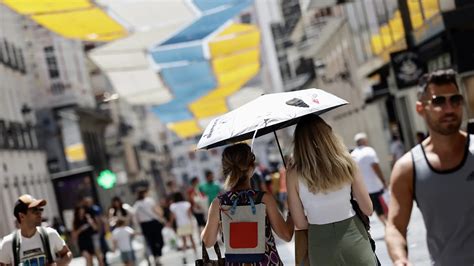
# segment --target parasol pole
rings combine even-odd
[[[273,130],[274,134],[279,150],[280,154],[282,158],[282,159],[285,169],[287,168],[286,165],[286,164],[282,151],[277,135],[275,130],[274,132]]]

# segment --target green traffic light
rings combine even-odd
[[[101,172],[100,173],[97,179],[98,185],[105,189],[110,189],[114,187],[116,183],[117,179],[117,177],[115,173],[110,170],[106,169]]]

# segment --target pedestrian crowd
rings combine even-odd
[[[84,197],[74,211],[71,237],[89,266],[93,264],[94,257],[100,266],[108,264],[105,254],[111,249],[120,251],[121,260],[126,265],[135,265],[136,261],[132,240],[138,234],[142,234],[145,240],[148,254],[159,264],[165,242],[164,231],[169,230],[179,238],[180,250],[192,249],[197,258],[197,248],[201,243],[196,243],[193,235],[200,234],[204,257],[195,264],[208,262],[206,248],[225,246],[224,265],[283,265],[275,240],[275,236],[289,243],[295,235],[296,265],[381,265],[375,253],[375,243],[370,234],[370,223],[368,217],[374,213],[385,226],[385,238],[390,256],[395,266],[411,266],[407,238],[408,224],[415,201],[421,212],[426,228],[429,254],[433,265],[474,265],[474,137],[461,130],[464,99],[457,84],[455,71],[439,70],[426,75],[420,81],[416,111],[426,122],[428,134],[417,132],[417,145],[406,151],[399,132],[393,134],[390,146],[392,172],[389,179],[383,175],[378,154],[370,144],[369,134],[361,132],[354,136],[354,148],[350,152],[330,125],[317,115],[306,115],[299,119],[295,128],[292,153],[284,158],[287,167],[282,164],[270,170],[259,162],[247,143],[239,143],[227,146],[222,153],[222,167],[223,185],[215,181],[214,172],[206,170],[202,184],[199,177],[193,177],[186,188],[179,187],[173,180],[166,184],[168,195],[158,204],[145,188],[138,189],[137,198],[133,206],[123,203],[119,197],[114,197],[107,213],[95,203],[92,197]],[[15,204],[14,213],[19,229],[4,238],[0,247],[0,265],[44,265],[55,262],[59,265],[67,265],[73,256],[63,239],[67,232],[59,220],[55,220],[53,228],[42,226],[42,211],[47,201],[23,194]],[[107,244],[110,237],[112,245]]]

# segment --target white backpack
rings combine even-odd
[[[225,252],[225,258],[227,262],[250,263],[261,262],[265,257],[266,242],[265,233],[266,207],[261,201],[265,192],[258,192],[255,201],[253,197],[255,192],[249,191],[244,191],[239,193],[237,198],[233,201],[233,205],[221,205],[221,212],[220,210],[222,224],[223,236],[226,249]],[[250,205],[239,205],[239,200],[246,196]]]

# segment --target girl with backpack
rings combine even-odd
[[[376,257],[371,247],[367,231],[351,205],[351,191],[359,206],[364,214],[370,216],[373,210],[372,204],[363,180],[354,161],[340,139],[336,136],[329,125],[317,115],[310,115],[301,118],[297,124],[294,135],[294,143],[293,160],[288,168],[287,177],[288,202],[296,227],[300,229],[308,229],[308,252],[310,265],[341,265],[362,266],[377,265]]]
[[[256,265],[260,266],[273,265],[283,265],[277,250],[272,230],[284,241],[289,242],[292,238],[294,230],[293,220],[289,214],[286,221],[279,211],[278,204],[271,194],[257,191],[251,188],[250,180],[255,169],[255,156],[247,144],[239,143],[228,147],[223,151],[222,158],[223,173],[226,179],[225,184],[227,191],[217,197],[211,204],[209,211],[207,223],[202,233],[202,241],[206,247],[212,247],[216,242],[220,228],[219,224],[222,220],[222,228],[226,250],[226,265]],[[235,210],[242,206],[242,211],[248,210],[250,216],[263,210],[263,216],[257,216],[264,220],[253,223],[243,222],[239,223],[238,216],[239,211]],[[231,217],[234,214],[234,219],[229,223],[227,217]],[[257,251],[259,245],[263,245],[261,251]],[[264,238],[261,244],[262,235]],[[257,248],[248,248],[253,246]],[[258,235],[254,237],[254,233]]]

